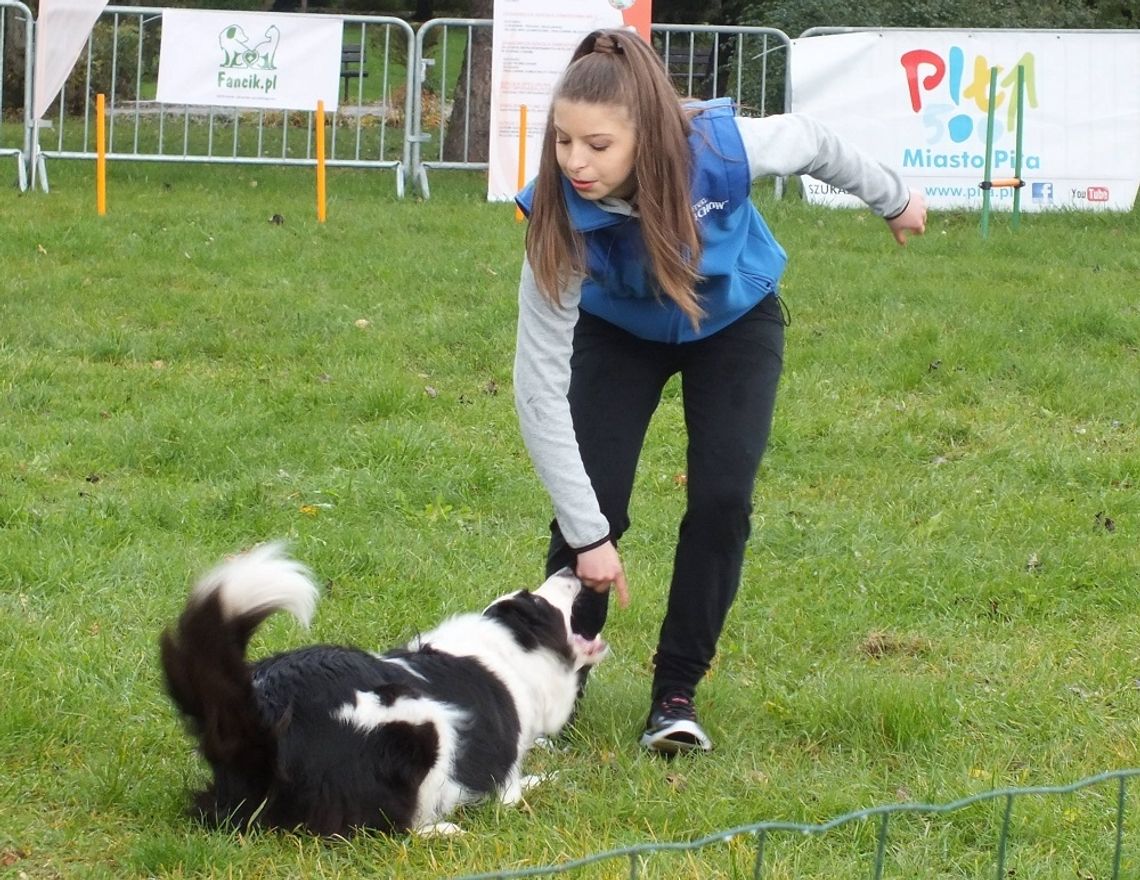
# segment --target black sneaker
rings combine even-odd
[[[682,693],[671,693],[652,705],[645,731],[640,739],[640,745],[645,748],[669,755],[697,750],[708,752],[712,750],[712,741],[699,725],[692,697]]]

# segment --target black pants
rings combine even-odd
[[[700,341],[678,344],[647,342],[591,315],[582,312],[574,336],[569,397],[575,431],[585,467],[616,541],[630,527],[628,506],[644,438],[664,386],[672,375],[680,373],[687,439],[687,508],[680,525],[667,607],[654,660],[653,698],[677,689],[691,694],[710,666],[729,609],[738,590],[750,522],[754,482],[769,435],[783,355],[785,323],[778,298],[772,294],[732,325]],[[584,589],[574,609],[574,629],[590,637],[600,631],[606,619],[608,595]],[[555,521],[547,561],[548,574],[576,562]]]

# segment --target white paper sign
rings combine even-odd
[[[158,102],[290,110],[315,110],[321,99],[327,112],[337,109],[343,20],[336,17],[245,12],[163,9],[160,63],[156,95]]]
[[[990,67],[999,68],[990,179],[1013,178],[1017,167],[1016,116],[1016,67],[1023,67],[1025,87],[1022,126],[1020,207],[1027,212],[1054,208],[1131,210],[1140,178],[1140,32],[886,30],[811,37],[792,41],[792,110],[813,115],[876,158],[900,170],[912,186],[923,189],[931,208],[980,208],[983,194]],[[805,176],[808,200],[833,205],[860,204],[855,198]],[[1012,208],[1013,188],[991,189],[992,207]]]
[[[488,199],[494,201],[510,201],[520,189],[519,180],[528,181],[536,174],[551,92],[576,47],[591,31],[601,28],[632,28],[648,41],[650,34],[651,0],[577,0],[571,3],[556,4],[546,0],[494,0],[491,113],[488,185]],[[522,175],[519,168],[520,105],[526,105],[525,157]]]

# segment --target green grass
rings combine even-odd
[[[190,580],[228,551],[282,536],[328,587],[311,634],[274,618],[254,638],[254,655],[320,640],[389,647],[439,619],[540,579],[549,508],[518,439],[511,399],[514,304],[523,233],[509,206],[485,203],[481,178],[441,173],[427,202],[394,199],[389,174],[330,172],[328,223],[317,224],[310,171],[111,164],[108,216],[96,217],[90,164],[54,162],[51,193],[0,193],[0,878],[443,877],[548,864],[635,844],[687,840],[763,819],[815,823],[861,808],[900,802],[944,803],[1001,786],[1063,784],[1110,769],[1140,766],[1139,524],[1140,215],[1027,215],[1018,233],[998,214],[984,243],[974,215],[934,215],[928,235],[899,250],[877,219],[757,196],[792,259],[783,292],[793,318],[775,429],[756,494],[754,532],[741,591],[699,703],[718,751],[701,759],[662,763],[636,749],[683,492],[676,481],[685,461],[678,386],[669,386],[646,447],[624,552],[635,602],[610,616],[611,657],[596,673],[565,749],[534,754],[531,768],[559,772],[518,810],[485,805],[462,812],[462,839],[317,841],[296,835],[207,833],[184,818],[185,793],[204,773],[162,690],[156,662],[156,636],[179,610]],[[1109,877],[1115,792],[1100,788],[1058,799],[1017,802],[1007,864],[1021,878]],[[887,877],[992,877],[1002,804],[892,824]],[[877,829],[866,822],[817,837],[769,837],[765,878],[869,877]],[[741,838],[697,852],[647,856],[638,877],[751,877],[753,841]],[[576,878],[630,876],[620,859],[574,872]],[[1140,873],[1140,843],[1125,837],[1124,877]]]

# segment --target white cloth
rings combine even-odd
[[[50,105],[62,88],[77,60],[107,0],[41,0],[37,16],[34,73],[35,92],[33,99],[34,120],[42,120]]]

